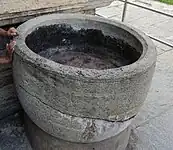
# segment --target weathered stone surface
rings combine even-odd
[[[50,13],[65,12],[75,12],[88,13],[92,13],[93,15],[93,11],[91,12],[90,10],[95,10],[95,8],[105,6],[110,4],[113,0],[66,0],[67,1],[61,0],[9,0],[3,1],[5,0],[0,0],[0,9],[1,7],[0,13],[0,17],[1,23],[0,21],[0,26],[8,24],[12,24],[22,22],[37,16]]]
[[[35,125],[29,118],[26,114],[25,116],[25,129],[29,140],[32,146],[33,150],[46,150],[50,149],[57,150],[125,150],[126,147],[128,143],[131,127],[129,127],[114,137],[110,138],[100,142],[87,144],[78,143],[65,141],[54,137],[48,134]]]
[[[114,136],[115,136],[123,131],[130,125],[131,121],[131,120],[122,123],[120,122],[110,122],[102,120],[85,118],[76,117],[69,115],[64,114],[41,102],[38,98],[34,97],[27,93],[26,94],[24,90],[21,90],[22,94],[19,94],[19,99],[23,99],[25,101],[21,101],[21,103],[24,108],[26,112],[31,118],[41,129],[50,134],[58,138],[69,141],[76,142],[83,142],[85,143],[96,142],[110,138]]]
[[[35,124],[45,131],[54,136],[69,141],[73,141],[87,143],[99,141],[112,137],[120,133],[121,131],[129,126],[130,122],[119,123],[115,121],[123,121],[132,117],[137,114],[138,110],[141,106],[146,98],[147,94],[155,67],[156,57],[155,47],[148,37],[141,33],[120,23],[93,16],[79,15],[75,14],[61,15],[53,14],[36,18],[25,23],[18,28],[19,36],[17,39],[17,44],[14,56],[13,68],[15,83],[19,98],[26,112]],[[26,36],[40,26],[62,23],[67,23],[76,28],[86,28],[99,29],[103,31],[105,35],[114,36],[118,38],[123,39],[130,45],[134,46],[141,54],[140,60],[130,65],[119,68],[103,70],[84,69],[61,65],[52,61],[39,56],[28,48],[25,43]],[[84,136],[89,125],[89,131],[94,128],[94,131],[89,132]],[[118,131],[113,133],[113,136],[109,131]],[[116,126],[120,124],[118,129]],[[70,130],[69,134],[66,133]]]

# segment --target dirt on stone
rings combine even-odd
[[[26,37],[26,42],[27,46],[33,51],[41,56],[54,61],[61,64],[76,67],[83,68],[96,69],[100,70],[105,69],[115,68],[127,65],[132,63],[136,61],[140,57],[140,53],[138,52],[132,47],[126,43],[122,40],[110,37],[111,36],[105,36],[100,30],[92,29],[86,29],[74,30],[70,25],[64,24],[55,25],[45,26],[39,28]]]
[[[99,69],[105,69],[112,68],[123,65],[122,63],[126,64],[127,62],[128,64],[127,60],[125,60],[122,62],[122,58],[120,57],[115,60],[110,58],[102,58],[106,56],[100,56],[93,53],[87,53],[78,51],[80,50],[78,49],[83,50],[84,48],[82,45],[74,46],[73,45],[71,46],[65,47],[65,49],[64,51],[64,47],[50,48],[45,51],[42,51],[39,53],[38,54],[49,59],[61,64],[76,67],[82,68]],[[89,51],[88,49],[92,49],[93,50],[97,48],[87,45],[89,46],[85,47],[85,50],[87,49]],[[101,48],[100,49],[101,51]],[[66,50],[67,49],[69,50]],[[70,50],[71,49],[73,50]]]

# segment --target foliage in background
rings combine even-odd
[[[161,2],[173,5],[173,0],[160,0],[160,2]]]

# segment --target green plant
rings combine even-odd
[[[160,2],[161,2],[173,5],[173,0],[160,0]]]

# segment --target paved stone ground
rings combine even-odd
[[[157,48],[158,53],[158,57],[156,69],[150,91],[147,99],[139,114],[136,118],[133,124],[134,128],[130,140],[128,150],[172,150],[173,148],[173,101],[172,103],[173,97],[173,48],[162,44],[158,42],[154,41]],[[157,14],[151,12],[137,7],[128,5],[127,9],[127,13],[125,23],[127,23],[138,28],[148,34],[152,35],[162,39],[168,42],[173,43],[173,19]],[[97,14],[110,19],[121,20],[121,13],[123,8],[123,4],[121,2],[115,1],[110,6],[98,9]],[[132,1],[142,5],[146,5],[149,7],[153,7],[169,13],[173,13],[173,6],[169,6],[155,1],[149,0],[140,0],[140,2],[136,0],[137,1]]]

